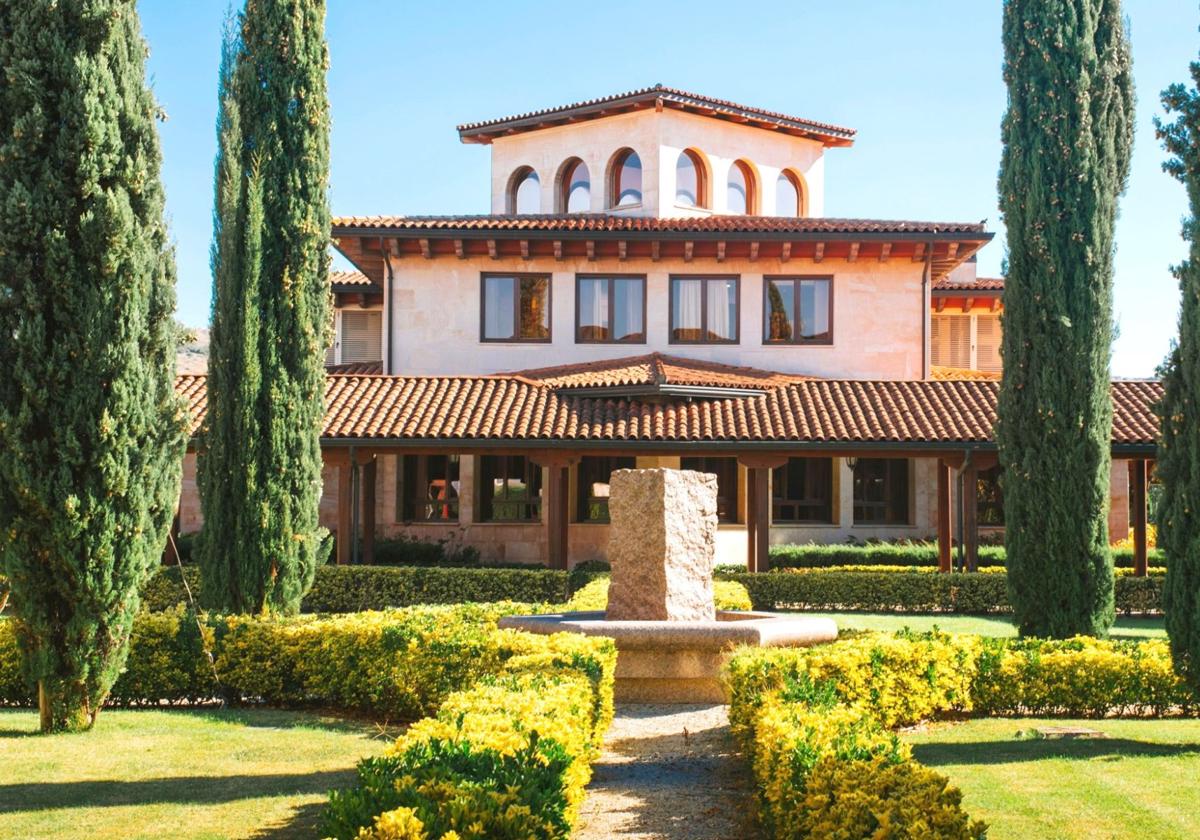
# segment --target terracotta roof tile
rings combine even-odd
[[[330,284],[335,287],[341,286],[346,287],[372,286],[374,284],[366,274],[358,271],[330,271]]]
[[[982,292],[1003,291],[1005,286],[1004,278],[986,278],[980,277],[973,280],[956,280],[949,276],[936,279],[932,287],[934,292],[947,291],[977,291]]]
[[[764,390],[813,377],[780,373],[752,368],[699,360],[655,352],[634,356],[519,371],[519,375],[554,388],[562,389],[660,385],[745,388]]]
[[[939,366],[932,366],[931,371],[931,379],[942,381],[969,380],[998,380],[1002,379],[1002,374],[994,372]]]
[[[326,365],[325,368],[327,374],[357,374],[361,375],[372,374],[382,374],[383,370],[383,365],[382,361],[372,361],[370,362],[354,362],[338,364]]]
[[[605,116],[614,107],[646,105],[661,100],[664,104],[721,119],[735,118],[742,121],[748,120],[822,139],[831,144],[849,145],[857,132],[853,129],[805,119],[776,112],[742,105],[731,101],[709,97],[658,84],[653,86],[560,106],[478,122],[462,124],[456,127],[464,141],[510,131],[533,130],[570,119]]]
[[[809,380],[789,383],[758,396],[657,403],[592,398],[558,392],[522,376],[412,377],[330,375],[323,435],[326,439],[433,440],[448,442],[478,440],[513,441],[717,442],[840,443],[990,443],[999,383],[985,380],[914,381]],[[1151,407],[1162,396],[1161,384],[1153,381],[1114,381],[1114,444],[1153,446],[1158,424]],[[205,407],[204,376],[180,376],[176,385],[191,407],[193,434],[202,422]]]

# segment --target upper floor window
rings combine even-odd
[[[581,213],[590,211],[590,175],[587,165],[578,158],[573,158],[564,165],[560,185],[560,193],[559,200],[561,212],[572,213]]]
[[[459,466],[460,460],[458,455],[404,455],[399,457],[400,467],[397,473],[397,517],[400,522],[432,522],[459,521]]]
[[[377,310],[357,310],[343,309],[341,313],[340,356],[340,363],[375,362],[382,360],[382,312]]]
[[[717,475],[717,515],[719,523],[736,523],[738,515],[738,495],[739,467],[736,457],[681,457],[680,469]]]
[[[800,277],[765,277],[764,282],[764,343],[817,344],[832,344],[832,311],[831,278],[825,277],[808,278]]]
[[[797,174],[789,170],[783,170],[778,178],[776,185],[776,215],[787,217],[800,217],[804,215],[802,182]]]
[[[737,343],[739,339],[738,308],[738,279],[734,277],[671,277],[670,284],[670,343]]]
[[[789,458],[786,464],[773,470],[771,481],[772,495],[772,518],[775,523],[828,524],[833,522],[833,461],[828,458]]]
[[[594,276],[582,275],[577,277],[577,297],[576,342],[623,343],[640,343],[645,341],[645,277],[636,276]]]
[[[484,275],[482,279],[481,306],[481,337],[483,341],[538,342],[550,342],[550,279],[548,275]]]
[[[682,152],[679,156],[676,167],[676,204],[685,207],[706,207],[706,171],[703,161],[697,152],[689,149]]]
[[[609,510],[608,505],[611,475],[615,471],[621,469],[631,469],[635,467],[636,459],[632,457],[582,456],[577,471],[578,521],[589,523],[609,523]]]
[[[853,495],[854,503],[854,523],[872,525],[909,525],[909,461],[902,459],[858,459],[854,467]]]
[[[508,203],[508,209],[510,213],[521,214],[536,214],[541,212],[541,204],[540,181],[535,171],[530,167],[522,167],[516,171],[510,180]]]
[[[631,149],[626,148],[617,153],[612,164],[610,187],[610,207],[621,207],[639,205],[642,201],[642,164],[638,155]]]
[[[734,162],[730,167],[727,185],[727,212],[731,214],[752,214],[757,203],[756,199],[754,174],[749,164],[740,160]]]

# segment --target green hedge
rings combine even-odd
[[[738,573],[721,575],[746,586],[755,610],[838,610],[936,612],[983,614],[1010,611],[1004,570],[1000,569],[970,573],[943,574],[927,568],[900,567],[856,568],[855,567],[779,570],[763,574]],[[1162,569],[1152,569],[1150,575],[1139,578],[1119,569],[1115,583],[1116,607],[1120,614],[1147,614],[1161,612],[1163,575]]]
[[[566,601],[574,589],[588,582],[596,573],[579,573],[545,569],[511,569],[403,566],[327,566],[318,567],[313,587],[302,602],[302,611],[309,613],[343,613],[430,604],[483,603],[514,601],[533,603],[560,603]],[[168,567],[155,574],[143,592],[143,604],[150,610],[172,609],[186,601],[178,567]],[[195,566],[184,566],[183,570],[194,596],[199,592],[200,570]]]
[[[772,568],[817,568],[841,566],[938,566],[938,551],[936,543],[928,542],[890,543],[848,545],[792,544],[771,546],[769,553]],[[980,546],[979,551],[979,563],[981,567],[1003,567],[1005,563],[1005,548],[1001,546]],[[1114,564],[1119,568],[1133,568],[1133,549],[1113,549]],[[1149,565],[1163,565],[1162,555],[1156,548],[1149,551]]]

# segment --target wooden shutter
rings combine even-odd
[[[971,367],[970,315],[942,315],[931,318],[931,361],[934,366],[968,369]]]
[[[1000,350],[1001,330],[998,317],[989,315],[978,315],[976,326],[976,341],[977,369],[991,373],[1000,373],[1002,369]]]
[[[378,311],[343,311],[341,315],[341,363],[373,362],[382,360],[382,313]]]

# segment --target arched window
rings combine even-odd
[[[753,214],[756,202],[754,174],[748,163],[738,160],[730,167],[727,185],[727,212],[731,214]]]
[[[793,217],[802,217],[804,213],[804,192],[801,179],[798,175],[790,170],[783,170],[777,179],[776,190],[776,205],[775,212],[776,216]]]
[[[707,207],[706,172],[704,162],[698,153],[692,150],[685,150],[679,156],[676,168],[676,194],[675,201],[677,205],[688,207]]]
[[[561,171],[559,186],[559,199],[560,212],[571,213],[581,213],[590,211],[590,174],[586,164],[578,158],[572,158],[565,163]]]
[[[639,156],[631,149],[624,149],[616,154],[611,170],[610,189],[610,207],[620,207],[638,205],[642,200],[642,166]]]
[[[518,214],[536,214],[541,212],[540,181],[535,171],[530,167],[526,166],[517,170],[510,179],[508,201],[508,212]]]

